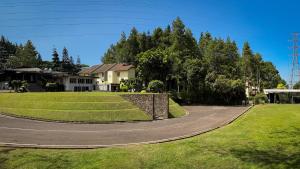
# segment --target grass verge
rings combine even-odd
[[[255,168],[259,169],[264,168],[299,168],[300,160],[300,105],[261,105],[255,107],[230,125],[202,135],[187,139],[166,143],[150,145],[131,146],[125,147],[88,150],[54,150],[32,149],[14,149],[2,148],[0,151],[0,167],[9,169],[62,168],[68,168],[72,169],[81,168],[120,168],[124,169],[141,168],[171,168],[169,169],[184,168],[188,169],[197,168],[214,168],[218,169],[235,168]]]

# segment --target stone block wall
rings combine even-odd
[[[143,110],[154,120],[160,119],[164,119],[168,118],[169,106],[169,99],[168,94],[164,94],[166,93],[162,94],[122,94],[121,96],[125,99],[131,102]]]

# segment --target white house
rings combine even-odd
[[[96,85],[95,81],[93,77],[85,76],[74,76],[70,75],[68,76],[64,76],[62,79],[62,83],[64,84],[66,92],[67,91],[89,91],[96,90]]]
[[[95,77],[96,85],[96,90],[105,91],[117,91],[119,88],[121,80],[126,80],[130,79],[135,78],[135,68],[133,65],[125,64],[103,64],[99,65],[96,65],[85,69],[80,72],[79,73],[80,76],[86,76]]]

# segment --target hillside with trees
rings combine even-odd
[[[0,70],[3,70],[11,68],[30,68],[37,67],[43,69],[50,69],[58,71],[67,72],[73,74],[79,71],[82,67],[87,65],[81,65],[79,55],[75,64],[72,56],[70,56],[66,47],[63,48],[61,57],[61,61],[58,53],[56,49],[53,49],[52,57],[52,61],[42,60],[42,56],[40,54],[36,49],[33,43],[29,40],[24,44],[17,44],[10,41],[2,35],[0,41]]]
[[[271,62],[264,61],[259,53],[253,52],[248,42],[245,42],[241,54],[236,43],[228,37],[227,39],[213,37],[209,32],[201,33],[201,38],[197,41],[194,37],[191,30],[184,25],[180,18],[176,18],[171,25],[164,28],[157,27],[152,33],[140,32],[134,27],[127,38],[123,32],[119,41],[115,44],[111,45],[102,58],[102,63],[127,63],[134,64],[137,68],[137,78],[142,81],[146,85],[153,80],[161,80],[165,85],[166,90],[172,93],[173,97],[179,101],[191,103],[216,104],[240,104],[242,100],[245,100],[245,83],[261,92],[265,88],[276,88],[279,83],[285,84],[285,81],[281,78],[277,69]]]

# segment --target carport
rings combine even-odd
[[[292,104],[296,103],[300,103],[300,90],[298,89],[264,89],[264,93],[267,95],[269,103],[292,103]]]

